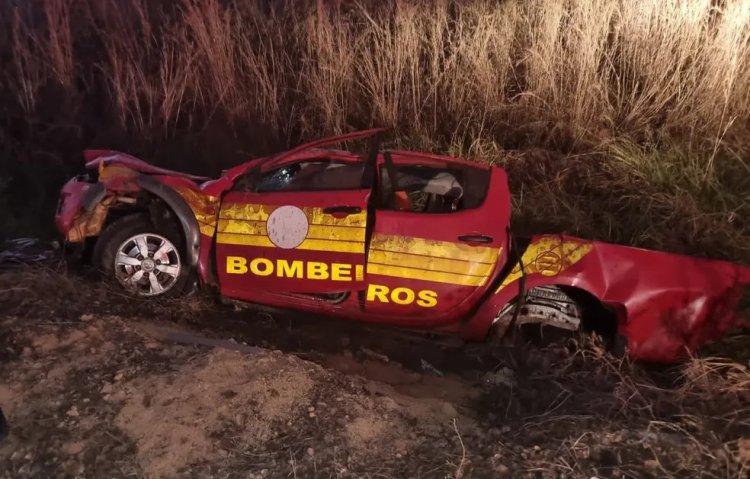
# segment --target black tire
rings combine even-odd
[[[118,248],[130,238],[136,235],[147,233],[164,237],[176,247],[181,266],[179,274],[170,287],[163,293],[159,293],[151,296],[171,297],[178,296],[184,292],[186,283],[190,275],[190,269],[185,251],[184,241],[181,234],[173,225],[156,225],[151,222],[148,215],[139,213],[122,217],[111,223],[98,238],[94,247],[92,257],[92,266],[97,269],[103,279],[128,291],[117,279],[115,269],[115,258],[118,252]]]

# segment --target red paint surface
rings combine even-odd
[[[629,355],[642,360],[668,362],[679,358],[727,332],[739,320],[736,309],[742,295],[750,283],[750,269],[724,261],[714,261],[568,237],[560,237],[592,245],[592,252],[553,278],[534,273],[527,276],[525,289],[548,284],[571,286],[585,290],[621,313],[619,333],[628,338]],[[491,297],[464,327],[463,336],[476,340],[485,336],[497,310],[520,293],[517,281]]]
[[[368,283],[384,285],[390,288],[407,287],[415,291],[430,290],[438,292],[438,304],[430,309],[413,305],[405,306],[392,303],[368,302],[365,307],[366,312],[374,317],[388,317],[391,322],[397,321],[412,327],[428,325],[432,327],[449,323],[457,323],[475,308],[487,289],[498,277],[507,257],[508,248],[507,227],[510,217],[510,204],[507,189],[507,178],[503,170],[493,168],[490,188],[484,204],[478,208],[443,214],[431,214],[385,210],[376,210],[375,216],[374,234],[391,235],[440,241],[472,246],[457,239],[462,235],[484,235],[494,238],[491,243],[476,245],[501,249],[493,271],[484,286],[472,286],[448,284],[420,279],[401,278],[390,276],[368,275]],[[436,159],[430,158],[426,163],[430,163]],[[396,158],[400,164],[404,158]]]
[[[55,216],[55,221],[58,231],[65,237],[70,229],[76,216],[82,207],[83,196],[86,191],[92,184],[72,179],[65,183],[61,191],[60,197],[59,208]]]

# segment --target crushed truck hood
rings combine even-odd
[[[208,181],[210,178],[162,168],[158,167],[125,153],[111,150],[87,150],[83,153],[87,161],[86,166],[87,169],[94,169],[99,167],[102,162],[106,166],[122,166],[144,174],[161,175],[184,178],[199,182]]]

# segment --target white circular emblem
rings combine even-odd
[[[303,210],[295,206],[286,205],[276,208],[269,216],[267,223],[267,233],[271,242],[278,247],[284,249],[293,249],[300,245],[305,239],[308,233],[309,226],[307,217]]]

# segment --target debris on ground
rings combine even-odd
[[[0,269],[4,269],[24,267],[49,263],[54,260],[59,259],[60,249],[60,244],[56,241],[45,241],[33,238],[16,238],[0,242]]]
[[[513,370],[507,367],[500,367],[497,371],[491,372],[486,373],[483,377],[484,383],[495,386],[500,385],[504,385],[508,387],[512,387],[516,386],[515,374]]]
[[[433,366],[430,363],[423,359],[420,360],[421,369],[426,372],[437,375],[438,376],[443,376],[443,373]]]
[[[130,301],[91,283],[78,290],[64,277],[35,269],[0,274],[0,405],[13,429],[0,446],[0,478],[62,477],[121,478],[222,477],[657,477],[743,477],[750,468],[750,373],[745,365],[726,357],[698,357],[672,370],[657,370],[611,357],[595,344],[564,342],[540,348],[464,346],[452,348],[405,339],[403,335],[360,333],[344,324],[315,318],[296,320],[294,329],[250,319],[201,297],[175,303]],[[343,353],[363,348],[386,355],[390,360]],[[29,294],[17,295],[9,286],[28,288]]]
[[[372,359],[378,360],[384,363],[388,363],[390,359],[389,360],[388,356],[371,350],[365,347],[361,347],[360,350],[364,355]]]

